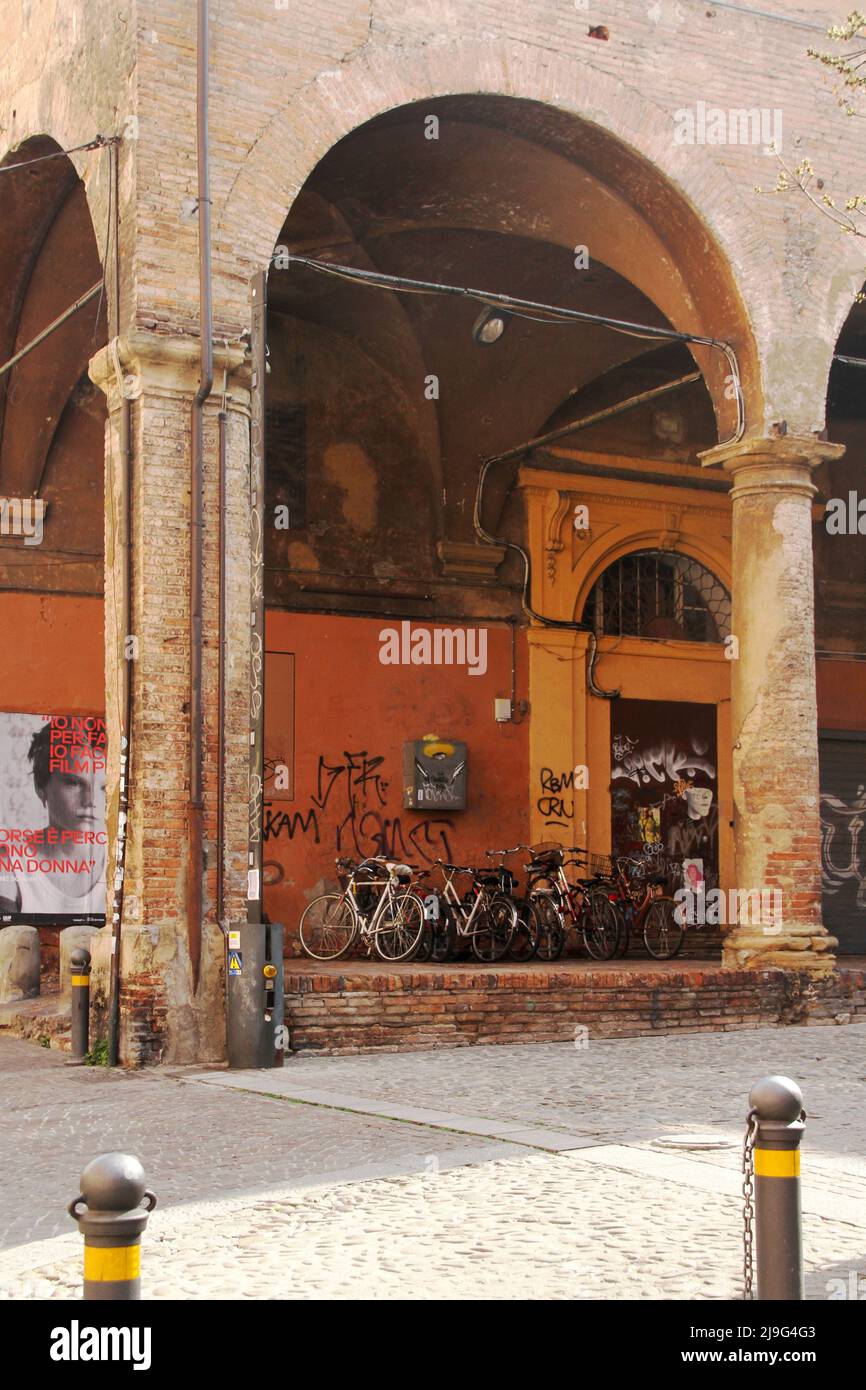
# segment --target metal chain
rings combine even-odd
[[[747,1127],[744,1139],[742,1164],[743,1180],[742,1189],[744,1201],[743,1220],[744,1224],[743,1237],[743,1275],[744,1285],[743,1300],[748,1301],[753,1298],[754,1216],[753,1202],[754,1192],[754,1161],[753,1154],[757,1136],[757,1111],[751,1110],[747,1117]]]

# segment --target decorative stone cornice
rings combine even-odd
[[[106,395],[110,412],[118,407],[121,397],[136,401],[143,393],[185,398],[194,396],[198,387],[200,367],[200,339],[191,337],[178,337],[133,330],[128,334],[112,341],[96,353],[89,363],[89,377]],[[230,389],[229,408],[249,412],[250,361],[242,344],[214,343],[214,390],[206,405],[212,408],[221,403],[224,376]]]
[[[437,553],[442,564],[442,572],[445,577],[471,582],[488,581],[494,580],[498,569],[505,557],[507,549],[503,546],[486,545],[470,542],[440,540],[437,544]]]

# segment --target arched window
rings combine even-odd
[[[604,571],[590,591],[583,613],[583,621],[592,626],[597,634],[719,643],[730,633],[731,605],[730,595],[716,576],[696,560],[673,551],[643,550],[622,556]]]

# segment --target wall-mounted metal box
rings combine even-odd
[[[403,808],[417,810],[466,809],[467,745],[462,741],[429,736],[419,740],[405,742],[403,756],[404,787]]]

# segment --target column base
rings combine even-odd
[[[121,957],[120,1027],[120,1061],[123,1066],[134,1068],[157,1063],[181,1065],[224,1061],[226,1053],[224,988],[223,975],[225,945],[222,931],[212,923],[203,924],[200,989],[193,993],[184,923],[175,921],[148,925],[124,924]]]
[[[809,972],[817,976],[830,975],[835,967],[835,952],[839,941],[820,928],[801,932],[782,931],[777,936],[750,930],[733,930],[724,937],[722,959],[723,968],[732,970],[755,969],[783,969]]]

